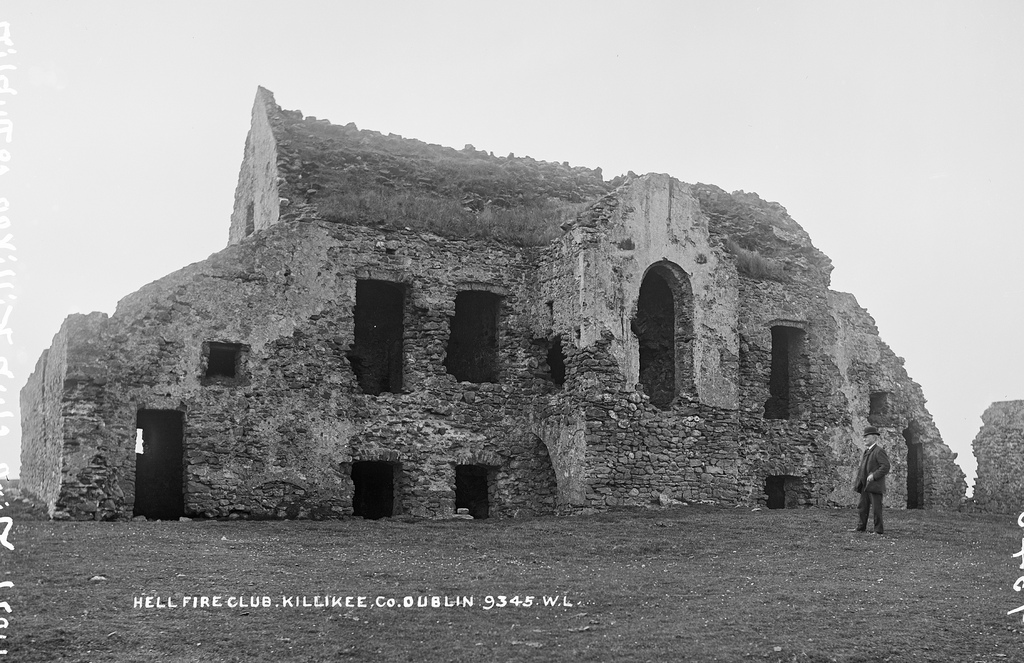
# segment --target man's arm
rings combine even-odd
[[[878,464],[877,468],[870,473],[869,480],[877,481],[885,477],[890,472],[890,462],[886,452],[880,445],[875,454],[875,460]]]

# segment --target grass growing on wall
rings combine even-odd
[[[755,279],[764,279],[784,282],[788,280],[783,264],[779,261],[766,258],[756,251],[743,248],[733,240],[726,240],[725,245],[726,250],[736,258],[736,265],[739,272]]]
[[[545,245],[562,234],[561,225],[574,218],[585,207],[585,203],[571,203],[556,199],[546,199],[533,204],[507,208],[485,204],[480,211],[475,211],[457,200],[427,194],[414,190],[397,190],[379,186],[371,189],[335,191],[316,203],[322,216],[328,221],[411,229],[430,232],[450,238],[494,239],[519,246],[540,246]]]

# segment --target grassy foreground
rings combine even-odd
[[[888,510],[886,537],[848,532],[856,517],[852,510],[758,510],[693,506],[662,510],[624,510],[594,516],[510,521],[180,522],[74,523],[39,522],[13,510],[12,551],[0,549],[0,574],[15,586],[0,593],[11,606],[3,661],[307,661],[333,660],[486,661],[1020,661],[1024,636],[1020,615],[1005,614],[1024,600],[1012,587],[1018,575],[1022,532],[1014,517]],[[380,598],[441,597],[442,607],[331,607],[300,607],[324,601],[323,596]],[[485,608],[487,596],[534,597],[534,605]],[[221,607],[180,607],[185,597],[220,597]],[[177,608],[135,608],[135,598],[146,597]],[[443,607],[444,598],[474,597],[473,607]],[[559,597],[557,606],[541,606],[543,596]],[[244,607],[227,607],[241,596]]]

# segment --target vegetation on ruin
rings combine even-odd
[[[364,225],[378,225],[390,228],[408,228],[453,238],[494,239],[517,246],[544,246],[562,234],[561,224],[572,221],[587,204],[546,199],[535,204],[508,208],[486,205],[478,212],[456,200],[427,194],[412,190],[398,190],[378,185],[367,189],[339,188],[317,203],[321,216],[328,221]]]
[[[735,257],[737,270],[741,273],[756,279],[765,279],[783,282],[789,280],[785,272],[784,264],[777,260],[766,258],[755,250],[745,249],[731,239],[727,239],[724,243],[726,250]]]
[[[545,245],[563,232],[559,226],[573,219],[587,204],[606,194],[613,186],[603,181],[601,171],[509,155],[501,158],[469,146],[460,151],[420,141],[316,121],[292,121],[283,132],[288,137],[279,144],[283,171],[292,190],[284,193],[316,206],[326,219],[337,222],[412,228],[455,238],[492,238],[520,246]]]
[[[1024,602],[1011,586],[1020,572],[1011,556],[1021,545],[1015,517],[889,510],[886,537],[848,532],[856,517],[853,510],[763,510],[692,506],[663,510],[623,510],[593,516],[502,521],[229,521],[89,523],[37,522],[14,510],[13,551],[3,551],[5,578],[16,584],[3,595],[12,605],[6,646],[16,661],[300,661],[345,660],[486,661],[864,661],[1014,661],[1024,632],[1020,616],[1005,613]],[[134,609],[133,597],[232,596],[323,596],[475,596],[474,608],[214,608]],[[485,596],[567,596],[571,606],[481,608]]]

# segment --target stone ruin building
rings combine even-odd
[[[407,516],[444,518],[465,507],[476,517],[575,513],[677,500],[775,508],[851,505],[864,425],[879,426],[893,461],[888,504],[910,508],[958,508],[966,482],[925,407],[924,396],[853,296],[829,290],[831,263],[779,204],[657,174],[604,180],[600,170],[434,145],[283,111],[262,87],[256,96],[225,249],[125,296],[114,313],[71,314],[42,355],[21,394],[23,418],[22,486],[57,518],[96,519],[203,517],[310,518]]]
[[[1024,511],[1024,400],[993,402],[982,416],[983,426],[973,442],[973,449],[978,463],[973,502],[974,509],[994,513],[1019,513]]]

